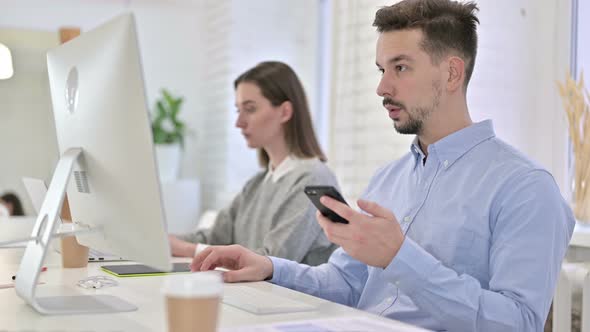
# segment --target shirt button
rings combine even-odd
[[[449,161],[447,160],[446,159],[443,163],[445,168],[448,167]]]
[[[406,222],[406,223],[411,221],[411,217],[409,216],[405,216],[407,217],[404,217],[403,221]]]

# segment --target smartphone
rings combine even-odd
[[[331,210],[326,207],[319,201],[322,196],[328,196],[341,202],[348,205],[344,199],[338,191],[332,186],[307,186],[303,189],[305,193],[311,201],[322,214],[329,219],[334,222],[348,224],[349,222],[345,219]]]

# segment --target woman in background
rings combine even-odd
[[[9,217],[10,216],[24,216],[24,211],[20,200],[16,194],[8,192],[10,193],[8,193],[3,194],[0,198],[0,204],[1,204],[5,207],[8,212]]]
[[[308,185],[338,185],[334,175],[325,164],[326,158],[316,139],[303,86],[294,71],[286,64],[279,62],[263,62],[239,76],[234,83],[238,116],[236,125],[241,131],[249,147],[258,149],[259,163],[264,169],[249,180],[227,208],[220,211],[212,228],[178,236],[170,236],[172,252],[175,256],[193,256],[209,244],[218,245],[240,244],[262,254],[285,258],[311,265],[317,265],[325,263],[336,246],[328,241],[319,225],[315,220],[315,208],[304,194],[304,187]]]

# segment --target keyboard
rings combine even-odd
[[[236,286],[234,287],[225,287],[222,302],[226,304],[249,312],[258,315],[285,313],[310,311],[314,311],[318,307],[305,303],[274,294],[272,292],[259,290],[248,286]]]

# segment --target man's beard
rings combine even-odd
[[[397,132],[401,134],[419,135],[423,133],[424,122],[428,119],[431,114],[439,105],[442,92],[440,85],[440,81],[433,81],[432,85],[434,94],[430,107],[418,107],[411,109],[405,108],[402,103],[393,100],[389,98],[384,98],[383,103],[384,105],[389,104],[403,108],[408,113],[408,120],[403,124],[399,121],[394,121],[394,127]]]
[[[406,123],[394,122],[393,124],[396,131],[401,134],[418,135],[422,133],[424,117],[428,115],[429,111],[423,108],[417,108],[411,111],[408,111],[408,119]],[[418,115],[415,118],[412,114],[414,113]]]

